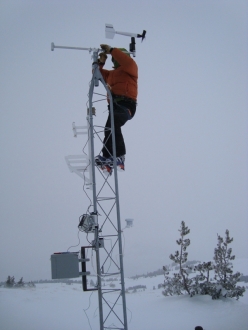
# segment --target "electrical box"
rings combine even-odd
[[[78,253],[68,252],[62,252],[60,253],[54,253],[51,257],[51,265],[52,279],[57,279],[74,278],[79,277],[79,264]]]

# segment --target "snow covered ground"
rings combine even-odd
[[[225,330],[248,329],[248,283],[242,283],[247,289],[243,297],[238,301],[231,299],[212,300],[210,296],[196,296],[192,298],[185,296],[164,297],[161,290],[156,287],[163,282],[163,275],[150,278],[126,279],[125,284],[126,288],[138,285],[146,285],[146,290],[126,294],[129,330],[192,330],[199,324],[206,330]],[[37,284],[35,288],[11,289],[0,287],[0,330],[7,330],[87,330],[99,330],[98,305],[98,299],[97,292],[83,292],[81,284],[73,284],[55,283],[53,284]],[[235,261],[234,270],[248,274],[248,259]]]

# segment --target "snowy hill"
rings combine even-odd
[[[232,299],[213,300],[208,296],[196,296],[192,298],[185,296],[164,297],[161,290],[156,287],[163,282],[163,275],[134,279],[126,278],[125,287],[145,286],[146,288],[137,289],[135,293],[131,289],[126,295],[129,330],[176,330],[180,329],[193,330],[196,325],[200,325],[207,330],[218,330],[223,329],[228,330],[247,329],[248,321],[248,290],[239,301]],[[25,330],[29,329],[40,330],[66,330],[70,329],[77,330],[99,330],[98,307],[98,297],[96,292],[83,292],[81,284],[66,285],[65,283],[55,283],[53,284],[37,284],[35,288],[11,289],[0,287],[0,328],[4,330]],[[234,271],[241,271],[244,275],[248,274],[248,259],[234,260]],[[247,283],[239,283],[243,285],[248,288]],[[110,282],[104,284],[110,286]]]

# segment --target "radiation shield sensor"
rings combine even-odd
[[[129,228],[133,226],[133,221],[135,220],[131,219],[125,219],[126,223],[126,228]]]

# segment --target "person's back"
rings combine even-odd
[[[112,60],[114,64],[114,70],[107,70],[103,69],[103,64],[99,66],[101,72],[104,79],[110,88],[112,94],[121,96],[129,98],[137,102],[138,86],[138,68],[136,63],[126,52],[125,54],[125,49],[111,48]]]

